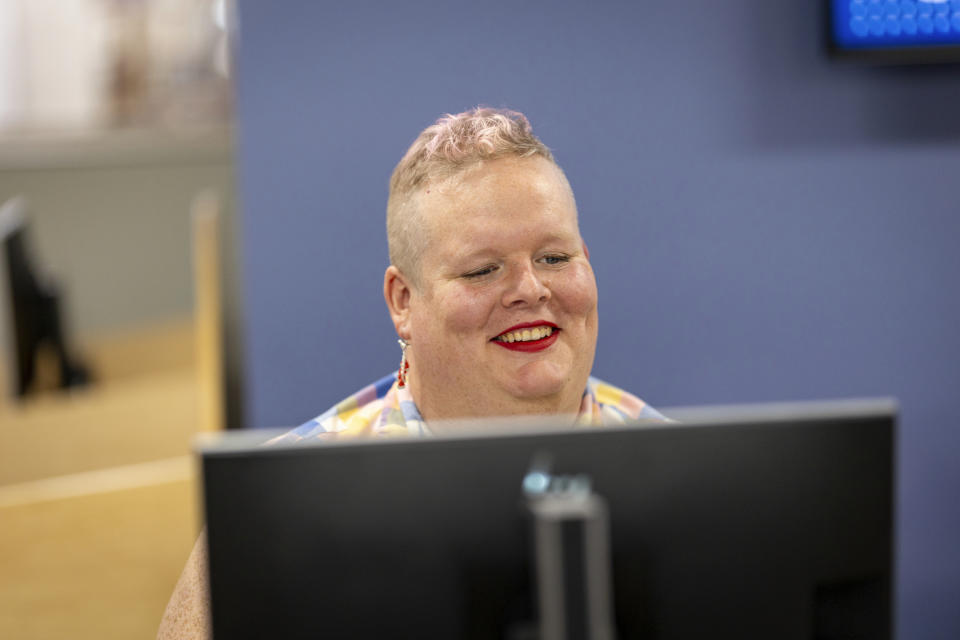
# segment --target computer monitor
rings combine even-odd
[[[892,64],[915,63],[956,62],[960,59],[960,0],[827,0],[829,21],[828,34],[831,53],[837,57],[860,59]]]
[[[59,370],[59,388],[65,388],[86,385],[92,378],[87,367],[71,354],[68,346],[61,305],[62,295],[56,286],[36,267],[28,238],[27,204],[23,197],[15,197],[0,205],[0,357],[11,395],[17,398],[25,397],[32,388],[36,372],[36,362],[41,348],[46,345],[53,350]]]
[[[537,638],[539,578],[530,508],[532,477],[566,478],[569,486],[585,480],[608,512],[612,636],[620,639],[755,638],[769,639],[888,638],[892,636],[894,453],[896,413],[894,402],[882,400],[671,411],[678,423],[603,428],[519,427],[511,433],[495,422],[488,433],[415,440],[339,441],[278,446],[252,446],[264,434],[234,434],[201,450],[208,540],[213,629],[215,638]]]

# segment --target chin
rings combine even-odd
[[[512,395],[518,400],[525,401],[555,402],[562,399],[561,397],[571,379],[570,372],[557,371],[551,367],[539,367],[534,371],[522,371],[518,377],[511,386]]]

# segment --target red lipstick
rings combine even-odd
[[[491,341],[495,344],[508,350],[522,352],[534,352],[541,351],[550,347],[558,338],[560,330],[554,323],[543,321],[537,321],[533,322],[520,323],[505,330]],[[537,340],[506,342],[496,339],[505,334],[527,328],[541,327],[543,326],[552,327],[551,335]]]

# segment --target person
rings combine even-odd
[[[451,419],[548,414],[566,416],[572,426],[602,426],[638,420],[665,421],[664,416],[630,393],[591,376],[598,330],[598,292],[586,245],[580,234],[576,204],[570,184],[548,148],[534,135],[527,117],[515,111],[479,107],[463,113],[443,116],[419,135],[392,173],[387,208],[387,229],[390,263],[384,275],[384,298],[402,348],[399,371],[379,380],[273,442],[318,438],[431,436]],[[200,537],[165,613],[158,638],[205,637],[209,632],[204,536]]]

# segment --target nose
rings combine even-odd
[[[542,278],[535,265],[530,263],[514,267],[514,272],[504,293],[503,300],[504,306],[536,305],[547,301],[551,295],[550,289]]]

